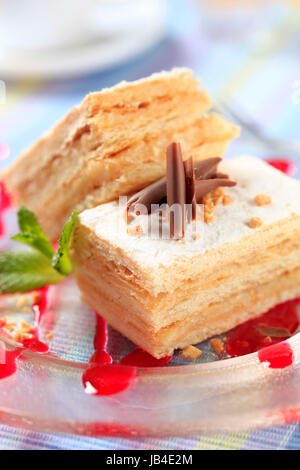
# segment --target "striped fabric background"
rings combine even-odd
[[[168,24],[168,34],[162,43],[130,63],[101,74],[95,74],[66,81],[54,80],[43,82],[38,79],[32,80],[7,82],[7,103],[0,106],[0,143],[9,144],[11,151],[9,158],[0,162],[0,167],[6,165],[68,111],[72,106],[80,101],[87,92],[115,84],[121,80],[132,80],[160,70],[182,65],[192,67],[216,100],[225,100],[230,103],[236,103],[258,122],[272,135],[292,139],[299,139],[300,97],[300,69],[299,52],[300,38],[300,17],[279,7],[273,9],[270,21],[266,21],[264,27],[242,41],[213,41],[206,35],[202,34],[192,3],[181,0],[172,0]],[[31,432],[0,425],[0,449],[200,449],[300,449],[300,424],[292,424],[287,426],[245,433],[208,436],[202,435],[184,439],[180,438],[128,440],[124,439],[99,439]],[[229,154],[240,151],[244,153],[256,151],[260,155],[270,154],[268,149],[255,145],[242,137],[239,143],[235,144]],[[68,353],[76,359],[76,347]]]

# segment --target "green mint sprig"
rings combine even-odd
[[[73,271],[73,264],[71,259],[70,252],[76,222],[77,212],[73,212],[63,229],[59,242],[59,247],[56,253],[52,244],[42,229],[33,212],[22,206],[18,211],[18,223],[21,232],[11,237],[14,240],[30,246],[30,250],[22,251],[12,251],[0,253],[0,294],[22,293],[49,285],[57,284],[64,280],[66,276]]]

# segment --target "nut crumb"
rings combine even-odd
[[[192,240],[196,240],[200,239],[200,233],[193,233],[192,238],[194,239]]]
[[[259,206],[262,206],[271,204],[272,200],[270,196],[263,194],[257,194],[254,198],[255,203]]]
[[[13,338],[16,342],[20,342],[20,343],[26,339],[28,339],[30,336],[26,333],[22,331],[18,331],[18,332],[14,334]]]
[[[229,205],[234,201],[234,197],[233,199],[232,197],[228,195],[224,195],[222,200],[222,204],[225,206]]]
[[[183,359],[185,360],[194,361],[199,357],[202,355],[202,351],[199,349],[191,345],[188,345],[183,348],[178,352],[178,356]]]
[[[224,350],[224,342],[221,340],[217,338],[214,338],[209,341],[211,347],[218,355],[222,353]]]
[[[51,333],[49,333],[44,337],[47,339],[51,339],[55,336],[54,335],[51,331]]]
[[[133,221],[135,217],[134,216],[134,215],[128,212],[127,207],[125,210],[124,208],[123,217],[124,221],[128,224],[132,221]]]
[[[135,226],[132,226],[127,228],[127,234],[130,235],[134,235],[141,234],[143,231],[141,226],[139,225]]]
[[[256,228],[261,226],[263,223],[262,219],[258,217],[254,217],[250,219],[247,223],[248,227],[252,228]]]
[[[24,295],[23,295],[18,299],[17,304],[18,307],[22,307],[28,304],[28,297]]]

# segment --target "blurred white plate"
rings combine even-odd
[[[164,32],[164,20],[159,23],[143,25],[143,29],[138,30],[123,35],[115,36],[108,38],[98,38],[84,44],[71,47],[28,52],[25,54],[13,54],[7,49],[0,50],[0,79],[11,78],[29,77],[50,78],[65,78],[96,71],[102,71],[115,65],[118,65],[140,54],[162,39]]]

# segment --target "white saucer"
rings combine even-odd
[[[72,47],[32,52],[13,54],[9,51],[4,49],[0,50],[0,79],[13,78],[66,78],[97,71],[102,71],[115,65],[119,65],[136,56],[149,48],[162,39],[164,32],[164,22],[154,24],[143,25],[143,29],[124,35],[115,36],[110,38],[98,38],[87,44]]]

